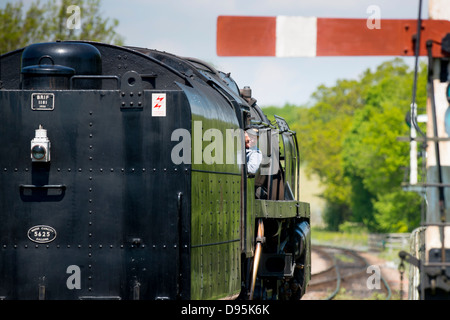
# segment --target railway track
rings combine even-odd
[[[350,249],[330,246],[321,246],[315,245],[311,249],[327,262],[328,266],[321,271],[311,275],[311,280],[306,292],[305,298],[310,299],[320,299],[331,300],[336,298],[339,293],[343,294],[347,297],[350,296],[356,300],[368,299],[374,296],[375,293],[384,294],[388,301],[391,297],[391,290],[387,282],[380,273],[373,273],[373,269],[378,266],[371,266],[367,263],[366,259],[355,251]],[[378,279],[373,278],[379,275]]]

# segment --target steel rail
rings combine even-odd
[[[312,277],[322,276],[327,273],[334,269],[336,274],[335,277],[316,282],[310,281],[309,287],[317,286],[332,282],[336,282],[336,286],[333,292],[327,296],[324,300],[331,300],[335,298],[339,292],[341,288],[341,284],[344,279],[353,277],[359,275],[364,272],[366,272],[366,270],[369,265],[366,259],[354,250],[352,249],[342,247],[323,245],[315,245],[311,248],[323,256],[328,260],[332,261],[331,265],[325,269],[319,272],[312,274]],[[365,269],[347,274],[343,274],[340,270],[346,267],[341,268],[337,259],[334,253],[326,252],[327,249],[337,250],[342,252],[347,255],[351,255],[360,260],[364,265],[360,267]],[[388,283],[384,277],[380,274],[380,279],[383,283],[384,288],[387,294],[386,300],[390,300],[392,295],[392,291]]]

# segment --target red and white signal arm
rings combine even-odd
[[[290,16],[258,17],[254,16],[219,16],[217,20],[217,56],[262,56],[287,57],[351,56],[415,56],[415,36],[417,32],[417,20],[399,19],[381,19],[379,28],[370,27],[367,19],[325,18]],[[432,40],[434,44],[440,44],[445,35],[450,32],[450,20],[422,20],[420,55],[427,55],[426,40]],[[432,50],[433,57],[442,57],[447,54],[441,50],[441,45],[433,45]]]

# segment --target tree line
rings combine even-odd
[[[302,164],[309,175],[313,174],[318,177],[325,190],[320,196],[325,200],[326,206],[322,217],[329,230],[336,230],[346,222],[361,224],[371,232],[409,232],[420,224],[422,197],[417,193],[404,191],[401,185],[408,176],[409,160],[409,143],[399,141],[398,137],[409,136],[410,129],[405,118],[410,109],[412,94],[413,71],[400,57],[380,64],[374,71],[367,69],[357,80],[339,80],[331,87],[320,85],[312,95],[312,102],[306,105],[298,106],[287,104],[281,108],[273,106],[262,108],[266,115],[273,120],[274,113],[283,117],[292,125],[292,130],[296,131],[298,138]],[[422,64],[418,76],[417,105],[424,114],[426,103],[426,82],[427,70],[426,65]]]
[[[0,54],[22,48],[33,43],[60,40],[83,40],[100,41],[119,45],[123,44],[124,38],[115,31],[119,23],[117,19],[112,19],[105,17],[101,14],[101,0],[45,0],[43,1],[37,0],[31,2],[27,1],[25,6],[23,1],[8,1],[0,11]]]

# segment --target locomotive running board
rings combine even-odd
[[[255,208],[256,218],[310,218],[310,205],[309,203],[292,200],[281,201],[279,200],[276,201],[272,200],[263,200],[255,199]]]

